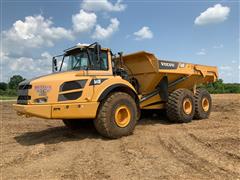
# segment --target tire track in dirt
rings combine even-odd
[[[141,179],[141,177],[145,177],[144,179],[170,179],[178,177],[187,178],[189,179],[194,177],[195,178],[200,176],[194,175],[188,175],[184,172],[186,167],[186,165],[179,161],[175,158],[171,157],[171,153],[167,150],[167,151],[163,149],[162,144],[158,139],[156,135],[160,133],[156,131],[150,132],[148,131],[140,133],[145,136],[140,136],[138,140],[135,139],[135,142],[127,141],[123,141],[123,146],[124,152],[128,155],[125,159],[132,159],[129,162],[129,166],[133,169],[138,176],[136,176],[136,179]],[[182,172],[181,175],[177,175],[176,172],[180,172],[178,171]],[[151,136],[150,134],[154,134],[155,136]],[[168,164],[168,166],[165,165]]]
[[[209,167],[212,167],[204,160],[199,158],[195,155],[190,152],[185,148],[180,145],[174,138],[170,137],[169,137],[167,141],[162,139],[163,138],[159,137],[159,141],[163,147],[166,151],[170,152],[171,156],[169,157],[174,158],[178,161],[188,166],[189,170],[198,174],[201,174],[201,176],[204,176],[208,178],[214,178],[214,175],[209,171]]]
[[[127,177],[129,177],[129,179],[141,179],[141,176],[143,168],[142,169],[141,163],[139,163],[143,158],[142,152],[140,151],[141,147],[137,141],[134,142],[134,147],[137,144],[138,149],[132,148],[131,146],[133,142],[131,141],[126,141],[125,137],[124,139],[123,137],[120,142],[120,155],[123,162],[123,166],[124,168],[128,168],[129,170],[127,173]]]
[[[101,140],[100,138],[99,140],[95,141],[95,145],[89,149],[87,153],[85,153],[87,158],[91,157],[92,158],[90,162],[90,163],[87,164],[87,168],[89,168],[91,172],[90,173],[86,173],[87,176],[90,176],[87,178],[94,179],[106,179],[110,178],[111,171],[107,171],[107,170],[111,164],[110,159],[111,158],[112,160],[113,156],[111,153],[115,147],[113,143],[112,145],[111,142]],[[85,145],[88,146],[92,146],[91,143],[92,142],[88,142],[89,145]],[[108,157],[105,155],[109,154],[110,156]],[[111,149],[109,148],[110,146],[111,148]]]
[[[72,151],[71,159],[66,159],[67,162],[65,166],[64,165],[64,170],[61,176],[61,178],[66,179],[94,179],[95,175],[95,170],[97,167],[95,167],[96,162],[95,154],[97,146],[100,144],[96,142],[94,146],[91,145],[91,147],[87,141],[84,141],[79,144],[76,142],[75,141],[73,146],[71,142],[71,153]],[[91,156],[91,160],[90,158]]]
[[[183,124],[180,132],[184,135],[182,140],[180,142],[180,138],[176,139],[176,143],[177,141],[184,149],[184,147],[195,154],[199,157],[206,160],[207,161],[220,169],[230,173],[236,176],[239,176],[240,168],[240,162],[236,159],[232,158],[232,157],[227,155],[224,153],[220,152],[206,144],[201,142],[196,136],[191,133],[189,133],[189,129],[187,129]]]
[[[31,133],[27,133],[23,135],[19,136],[16,136],[15,139],[20,143],[28,146],[29,147],[25,148],[25,152],[20,155],[22,156],[18,156],[13,159],[12,159],[4,164],[4,167],[12,166],[16,166],[15,167],[19,165],[23,166],[23,165],[32,161],[36,161],[41,158],[50,156],[60,150],[60,148],[55,145],[51,145],[51,140],[56,140],[57,138],[60,142],[64,137],[65,139],[64,133],[66,135],[70,133],[66,132],[66,128],[61,128],[61,126],[59,130],[59,128],[54,128],[57,130],[53,131],[56,133],[50,133],[49,135],[50,130],[44,130],[44,133],[40,133],[36,135],[35,135]],[[15,149],[16,143],[15,146],[8,148]],[[50,142],[45,144],[43,142]]]
[[[43,144],[39,144],[41,145],[37,145],[31,148],[19,156],[15,157],[15,158],[10,160],[10,161],[4,163],[1,167],[2,168],[9,168],[9,166],[15,166],[15,167],[19,165],[23,166],[23,165],[32,161],[34,161],[43,157],[49,156],[56,150],[55,147],[49,146],[51,147],[47,147]]]
[[[240,163],[240,156],[239,156],[236,154],[231,153],[227,152],[223,152],[217,149],[210,144],[210,143],[202,141],[202,140],[195,135],[191,133],[188,133],[191,138],[199,143],[200,143],[208,148],[210,148],[215,151],[217,151],[217,153],[227,157],[230,160],[235,164],[236,164]],[[223,141],[230,141],[232,140],[236,142],[234,143],[239,143],[240,141],[240,139],[228,138],[227,138]],[[222,140],[221,138],[220,140]]]

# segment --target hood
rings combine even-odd
[[[47,104],[48,103],[60,103],[62,102],[78,100],[78,102],[84,102],[86,97],[91,98],[91,93],[89,97],[89,92],[92,92],[92,85],[86,92],[82,92],[86,84],[90,82],[92,78],[90,76],[86,76],[85,72],[79,71],[68,71],[66,72],[59,72],[37,77],[32,79],[26,80],[20,83],[19,86],[19,96],[28,96],[29,98],[27,102],[25,99],[25,103],[29,102],[33,104],[40,98],[45,99]],[[77,94],[79,96],[75,99],[73,99],[73,96]]]
[[[79,73],[79,71],[69,71],[65,72],[58,72],[45,75],[30,79],[31,80],[26,80],[32,83],[46,82],[51,81],[61,81],[69,79],[75,79]]]

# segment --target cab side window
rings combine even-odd
[[[92,51],[91,54],[92,59],[91,57],[92,61],[93,59],[93,66],[89,69],[94,70],[108,70],[108,55],[107,51],[103,51],[102,49],[101,53],[100,62],[97,62],[97,58],[96,54]]]
[[[100,64],[101,70],[108,70],[108,55],[107,51],[102,51],[101,54],[101,60]]]

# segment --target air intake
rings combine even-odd
[[[61,93],[58,97],[58,101],[62,101],[73,100],[79,99],[77,98],[81,97],[82,93],[82,91],[77,91],[79,92],[74,92],[62,94]]]
[[[87,80],[79,80],[75,81],[71,81],[63,83],[60,87],[60,92],[65,91],[73,90],[77,89],[81,89],[84,88],[85,85]]]

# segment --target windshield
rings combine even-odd
[[[65,56],[64,57],[59,71],[81,70],[108,70],[108,60],[107,51],[103,51],[102,49],[101,53],[100,62],[97,62],[97,58],[95,52],[94,54],[93,50],[89,50],[88,52],[85,50],[80,50],[76,53]]]

